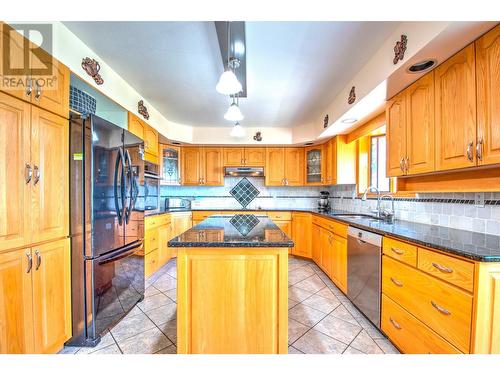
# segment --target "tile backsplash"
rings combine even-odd
[[[477,232],[500,235],[500,193],[485,193],[485,207],[478,207],[474,206],[474,193],[422,193],[413,198],[395,198],[396,219],[431,224]],[[247,209],[275,209],[316,208],[320,191],[326,190],[330,192],[331,208],[362,213],[369,213],[376,208],[377,203],[376,198],[370,198],[366,201],[362,201],[356,194],[356,185],[339,185],[327,187],[264,187],[264,178],[250,177],[250,181],[259,191],[259,195],[248,205]],[[210,208],[233,209],[243,208],[229,193],[242,178],[238,177],[225,177],[225,186],[161,186],[162,206],[165,197],[180,197],[192,199],[192,208],[205,209]],[[390,204],[390,200],[382,200],[383,207]]]
[[[395,205],[396,219],[443,226],[477,232],[500,235],[500,193],[485,193],[485,207],[475,207],[474,202],[474,193],[420,193],[414,198],[395,198]],[[331,187],[331,202],[332,208],[362,213],[369,213],[377,208],[377,198],[371,198],[363,202],[356,194],[356,185],[340,185]],[[381,203],[382,207],[390,207],[391,201],[384,199]]]

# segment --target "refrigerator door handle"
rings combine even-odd
[[[128,165],[128,176],[130,195],[128,206],[125,211],[125,220],[126,224],[128,224],[130,219],[132,208],[133,210],[133,203],[134,183],[135,181],[133,175],[132,163],[130,154],[128,150],[126,150],[125,153],[125,158]]]
[[[119,225],[122,225],[123,219],[123,213],[122,211],[124,202],[123,197],[123,159],[124,159],[122,150],[120,149],[118,152],[116,159],[114,175],[114,194],[115,208],[118,218]],[[118,197],[118,171],[121,163],[122,168],[121,173],[121,177],[122,179],[120,189],[122,196],[121,198],[122,208],[120,208]]]
[[[136,252],[136,249],[142,246],[143,242],[142,240],[137,240],[125,246],[118,251],[107,254],[98,258],[98,264],[101,265],[113,262],[126,257]]]

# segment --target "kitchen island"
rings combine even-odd
[[[178,305],[177,320],[177,345],[179,354],[224,354],[228,353],[247,354],[286,354],[288,335],[288,250],[294,244],[275,223],[266,216],[242,215],[214,215],[168,242],[169,246],[177,248],[177,301]]]

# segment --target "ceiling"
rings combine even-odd
[[[240,106],[245,118],[242,125],[264,127],[268,126],[289,127],[306,124],[315,120],[323,109],[327,106],[372,56],[396,28],[399,22],[246,22],[247,80],[248,97],[240,100]],[[223,68],[215,28],[213,22],[63,22],[66,26],[108,64],[170,121],[198,127],[203,126],[225,126],[229,123],[222,118],[230,101],[215,91],[215,86]]]

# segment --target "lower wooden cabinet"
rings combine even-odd
[[[330,277],[340,290],[347,294],[347,239],[336,234],[333,234],[332,239],[333,244],[332,257],[332,269]]]
[[[294,255],[310,258],[312,257],[311,245],[312,235],[311,233],[312,229],[311,214],[307,213],[293,213],[292,218],[291,231],[292,239],[294,242],[294,246],[290,252]]]
[[[71,336],[71,260],[69,239],[62,239],[33,247],[0,254],[0,318],[2,325],[0,332],[0,353],[57,353]]]

